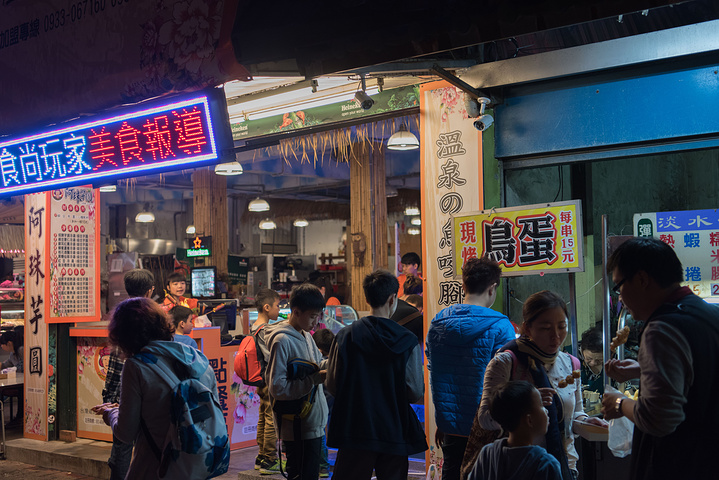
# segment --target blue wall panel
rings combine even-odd
[[[715,65],[649,75],[607,80],[580,79],[572,83],[563,82],[538,86],[521,87],[510,91],[503,104],[496,106],[496,157],[501,158],[560,153],[568,151],[587,150],[597,147],[618,146],[664,139],[677,140],[686,136],[719,134],[719,66]]]

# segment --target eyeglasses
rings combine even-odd
[[[612,288],[612,292],[618,295],[620,294],[620,290],[622,285],[624,284],[628,277],[625,277],[613,287]]]

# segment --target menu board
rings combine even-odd
[[[86,321],[94,321],[99,315],[99,284],[97,280],[100,273],[96,240],[99,234],[98,193],[89,186],[83,186],[55,190],[51,191],[50,244],[50,313],[49,322]]]

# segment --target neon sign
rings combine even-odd
[[[221,124],[222,117],[227,117],[226,106],[224,113],[217,107],[214,94],[210,93],[151,107],[142,104],[142,109],[49,131],[0,143],[0,195],[15,195],[32,191],[56,189],[60,186],[95,183],[110,177],[128,177],[153,173],[174,168],[214,163],[220,159],[217,137],[230,137],[230,132],[213,131],[213,120]]]
[[[187,257],[194,257],[211,256],[211,243],[212,238],[211,236],[203,237],[196,236],[192,242],[192,248],[187,249]]]

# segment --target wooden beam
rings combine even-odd
[[[193,221],[198,236],[212,236],[212,255],[205,258],[205,265],[216,266],[218,274],[227,274],[228,242],[228,231],[227,182],[226,176],[214,175],[214,171],[209,168],[202,168],[195,171],[192,176],[193,186]]]

